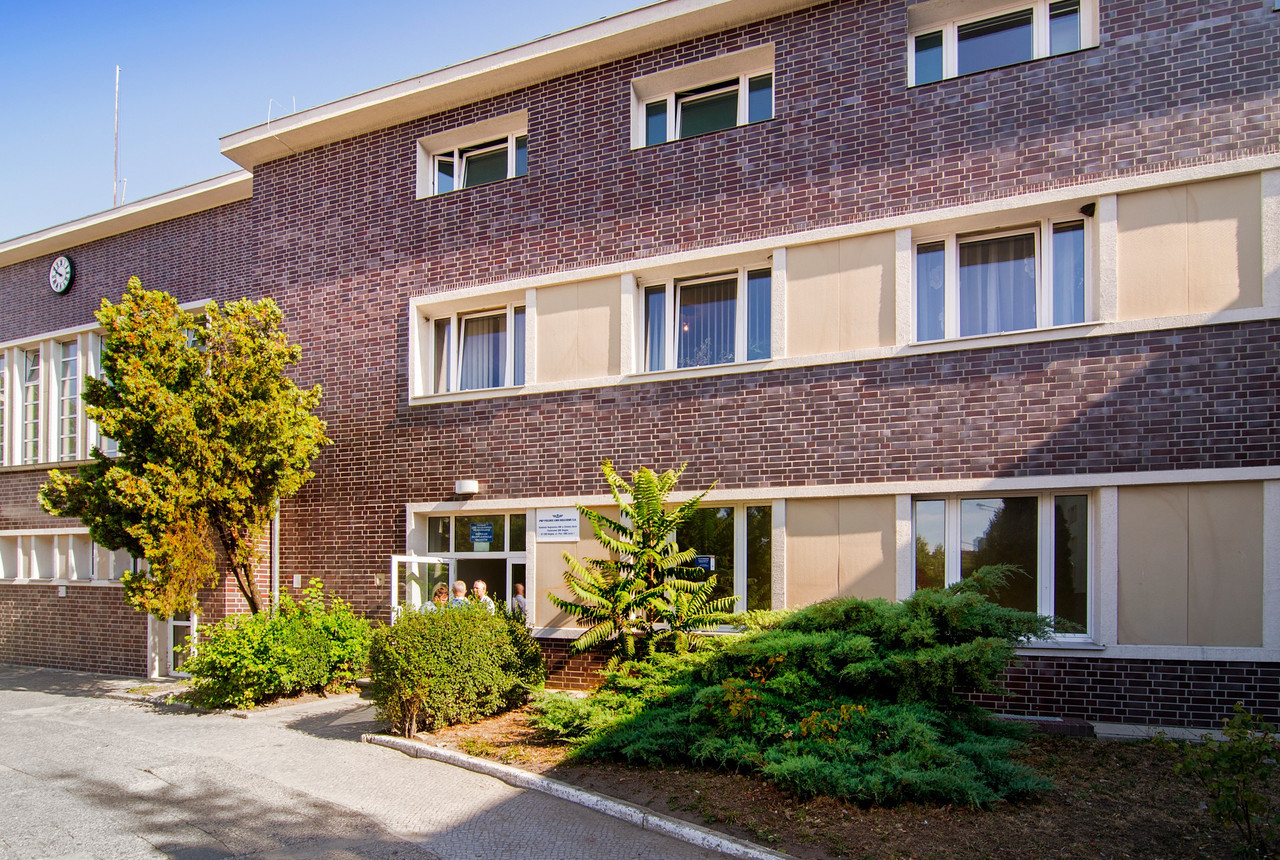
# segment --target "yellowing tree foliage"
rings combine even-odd
[[[80,518],[97,544],[149,560],[149,570],[124,576],[125,599],[135,608],[163,617],[196,609],[196,592],[216,579],[214,538],[221,546],[239,588],[254,613],[266,608],[251,572],[277,500],[294,495],[313,475],[308,465],[326,443],[325,423],[312,414],[321,396],[320,386],[300,390],[285,373],[301,356],[281,329],[282,312],[271,299],[208,303],[199,315],[186,312],[168,293],[145,290],[135,276],[119,305],[104,299],[96,317],[103,327],[102,378],[85,380],[86,413],[119,448],[115,458],[93,449],[93,462],[80,466],[74,476],[54,469],[39,494],[43,507],[54,515]]]

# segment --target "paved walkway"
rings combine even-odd
[[[521,791],[492,778],[358,742],[359,733],[376,730],[369,705],[352,695],[236,717],[228,714],[200,714],[101,698],[107,692],[128,690],[144,682],[0,665],[0,857],[9,858],[272,858],[521,858],[525,860],[588,858],[711,858],[720,856],[536,792]]]

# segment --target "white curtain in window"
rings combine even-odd
[[[462,323],[461,359],[459,367],[460,377],[460,390],[470,390],[501,387],[504,383],[506,359],[506,313],[489,316],[465,318]]]
[[[1034,328],[1036,324],[1036,295],[1035,240],[1032,233],[960,244],[959,252],[960,273],[959,286],[960,335],[964,336]]]
[[[735,358],[736,293],[737,287],[736,278],[705,283],[681,285],[679,294],[678,367],[693,367],[733,362]]]

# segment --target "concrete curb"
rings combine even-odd
[[[628,822],[644,829],[660,833],[703,848],[746,860],[776,860],[789,855],[722,834],[704,827],[662,815],[639,805],[613,798],[554,779],[489,760],[475,757],[450,749],[432,746],[416,740],[377,734],[363,734],[360,741],[393,749],[412,757],[426,758],[497,778],[515,787],[538,791]]]

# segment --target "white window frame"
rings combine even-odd
[[[702,275],[659,279],[636,278],[635,353],[638,373],[657,373],[690,371],[705,367],[721,367],[730,365],[771,361],[778,352],[771,323],[770,330],[770,355],[764,358],[747,359],[749,318],[747,290],[749,272],[768,271],[770,275],[770,310],[782,299],[776,287],[778,276],[770,264],[740,266],[734,269]],[[677,367],[679,333],[678,329],[679,294],[682,287],[727,280],[731,278],[736,279],[734,335],[734,357],[733,361],[686,367]],[[660,370],[648,370],[646,356],[648,338],[646,293],[655,288],[664,289],[663,366]]]
[[[1096,559],[1099,541],[1097,524],[1098,508],[1098,493],[1087,489],[1064,488],[1053,490],[1029,491],[982,492],[938,495],[924,494],[911,496],[911,527],[913,548],[917,537],[915,504],[924,501],[945,501],[944,547],[945,551],[945,586],[951,586],[961,581],[961,502],[970,500],[1016,498],[1035,498],[1037,502],[1037,548],[1038,569],[1035,573],[1037,586],[1037,613],[1053,617],[1055,605],[1054,578],[1055,545],[1054,498],[1059,497],[1084,496],[1087,500],[1086,532],[1089,544],[1086,555],[1087,573],[1087,620],[1085,633],[1053,633],[1054,640],[1090,642],[1094,639],[1097,623],[1095,606],[1098,584]],[[912,552],[911,586],[914,591],[916,574]]]
[[[537,512],[524,509],[503,509],[490,511],[445,511],[419,514],[429,529],[430,519],[445,518],[450,519],[449,546],[447,551],[430,551],[424,556],[415,557],[419,562],[428,559],[448,564],[448,584],[451,590],[458,576],[458,561],[463,560],[505,560],[505,590],[509,607],[513,589],[513,565],[525,565],[525,578],[526,602],[532,611],[532,597],[529,593],[529,564],[528,525]],[[504,521],[505,550],[477,552],[457,551],[457,517],[491,517],[502,516]],[[526,519],[526,549],[518,551],[510,550],[512,534],[512,515],[524,515]],[[422,595],[422,603],[430,602],[431,595]]]
[[[58,340],[55,348],[57,353],[56,394],[56,414],[54,424],[56,435],[56,458],[62,461],[81,459],[81,427],[80,414],[83,410],[81,402],[83,383],[83,356],[81,338]],[[74,368],[70,378],[67,374],[67,350],[70,345],[75,347]],[[66,390],[69,383],[74,383],[75,396],[68,397]],[[66,419],[69,411],[71,415],[70,432],[66,431]],[[69,454],[64,451],[68,440],[70,444]]]
[[[463,190],[464,175],[461,152],[474,147],[492,143],[493,150],[505,145],[507,152],[507,171],[505,179],[484,184],[489,185],[527,174],[529,152],[528,111],[518,111],[427,136],[418,140],[416,145],[417,161],[416,195],[418,199],[451,194]],[[438,189],[438,161],[451,157],[454,162],[454,188],[447,190]],[[525,138],[526,173],[516,173],[516,142],[517,138]]]
[[[773,68],[741,74],[734,79],[728,79],[722,82],[710,81],[700,86],[720,85],[715,89],[693,95],[687,95],[687,90],[700,88],[695,86],[668,93],[661,97],[645,101],[641,107],[642,119],[644,123],[642,146],[655,146],[681,139],[680,130],[682,126],[684,104],[716,95],[736,91],[738,95],[736,121],[733,128],[749,124],[749,88],[751,79],[770,75],[770,94],[771,100],[769,116],[756,121],[762,122],[773,118],[776,107]],[[654,144],[647,144],[647,113],[649,105],[665,102],[666,120],[665,140]]]
[[[915,41],[917,37],[939,32],[943,34],[943,61],[942,80],[958,77],[959,29],[967,25],[1030,9],[1032,13],[1033,46],[1031,61],[1050,57],[1050,26],[1049,7],[1054,0],[1023,0],[1015,3],[996,3],[975,13],[945,21],[914,27],[908,33],[907,46],[908,86],[917,86],[916,78]],[[1098,0],[1080,0],[1080,50],[1098,45]],[[929,81],[919,85],[939,82]]]
[[[0,346],[0,409],[3,413],[0,417],[0,466],[23,466],[72,462],[87,459],[94,446],[106,441],[97,432],[96,423],[88,420],[83,402],[84,378],[100,375],[99,335],[93,332],[82,331],[78,333],[50,335]],[[66,404],[62,390],[64,365],[62,352],[64,344],[76,343],[76,368],[77,388],[74,429],[70,435],[75,439],[72,456],[62,457],[63,431],[62,414]],[[35,386],[37,397],[37,441],[35,459],[28,457],[27,435],[30,424],[27,419],[27,400],[30,387],[25,383],[26,352],[40,352],[40,370]]]
[[[747,611],[747,575],[748,527],[747,508],[769,508],[771,512],[771,525],[778,515],[776,501],[763,499],[761,500],[709,502],[700,505],[698,510],[707,509],[732,508],[733,526],[733,545],[735,561],[734,578],[732,586],[732,594],[735,599],[734,613],[738,614]],[[770,559],[771,577],[777,573],[771,569],[776,563],[771,534]],[[774,609],[773,602],[772,583],[770,583],[769,606]],[[718,585],[720,571],[710,571],[716,575]],[[682,545],[680,549],[688,549]]]
[[[490,141],[478,141],[469,145],[456,147],[451,150],[433,153],[431,157],[432,171],[431,169],[432,195],[445,194],[463,190],[468,187],[480,186],[465,186],[466,166],[469,158],[505,149],[507,164],[506,175],[501,179],[479,184],[491,184],[525,174],[517,172],[517,160],[516,151],[518,139],[524,139],[527,167],[527,133],[511,133],[502,138]],[[439,167],[442,161],[452,161],[454,172],[454,183],[452,188],[442,189],[438,187]]]
[[[531,326],[529,309],[524,301],[513,301],[504,305],[477,310],[429,315],[425,317],[425,344],[424,355],[425,379],[429,394],[456,394],[474,391],[491,391],[509,388],[520,388],[530,383],[529,374],[528,347]],[[506,315],[506,353],[503,385],[491,388],[460,389],[461,363],[464,341],[461,335],[461,327],[464,320],[502,315]],[[449,320],[449,342],[446,346],[445,359],[448,369],[446,390],[435,390],[440,377],[436,365],[438,322]],[[515,317],[518,310],[524,311],[525,345],[524,365],[525,379],[519,384],[515,384]]]
[[[1022,331],[1032,331],[1081,324],[1077,321],[1062,323],[1053,320],[1053,231],[1055,227],[1082,222],[1085,266],[1084,293],[1084,323],[1095,321],[1097,300],[1095,295],[1094,272],[1095,243],[1093,218],[1081,213],[1045,218],[1022,227],[973,232],[965,232],[912,236],[911,277],[910,285],[912,314],[911,343],[936,343],[964,338],[997,336]],[[959,248],[963,244],[1029,234],[1034,236],[1036,260],[1036,295],[1035,304],[1036,324],[1034,328],[966,335],[960,335]],[[944,244],[944,330],[941,338],[922,340],[919,335],[919,250],[921,246],[939,243]]]
[[[749,79],[767,74],[771,76],[771,103],[770,118],[776,117],[778,82],[773,44],[766,44],[651,74],[633,80],[631,90],[632,150],[647,147],[647,106],[657,102],[666,102],[666,144],[678,140],[677,96],[690,90],[723,83],[725,91],[737,86],[739,95],[736,128],[749,124]]]

